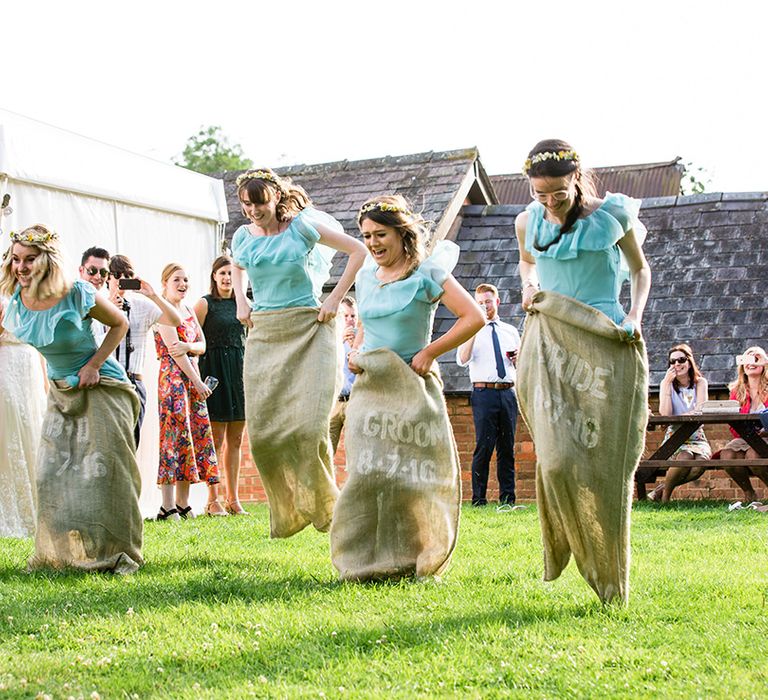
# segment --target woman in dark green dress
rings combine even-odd
[[[226,256],[219,256],[212,265],[210,292],[197,302],[195,310],[207,341],[206,353],[200,358],[200,372],[202,377],[216,377],[220,382],[207,400],[216,451],[225,476],[226,500],[223,508],[217,501],[214,494],[210,493],[207,511],[210,515],[248,515],[239,502],[238,485],[240,466],[240,451],[245,422],[245,406],[243,382],[243,366],[245,331],[236,314],[236,304],[232,283],[232,259]]]

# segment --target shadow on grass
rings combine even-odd
[[[187,557],[167,565],[156,563],[146,565],[136,574],[124,577],[106,573],[89,573],[71,570],[56,571],[40,570],[30,573],[8,566],[0,569],[0,591],[7,586],[22,591],[27,586],[35,606],[30,606],[26,596],[15,605],[9,595],[3,602],[3,614],[22,617],[34,626],[36,617],[41,622],[55,610],[98,615],[123,614],[128,607],[145,610],[159,610],[184,604],[204,603],[214,605],[233,601],[260,604],[278,601],[301,605],[305,596],[337,587],[334,579],[323,580],[307,571],[286,576],[278,571],[274,564],[266,565],[225,562],[205,557]]]

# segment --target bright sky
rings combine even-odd
[[[217,125],[260,166],[365,158],[477,146],[488,173],[518,172],[529,148],[542,137],[570,140],[586,165],[601,166],[672,160],[676,155],[706,169],[710,191],[768,191],[764,161],[768,4],[735,0],[724,2],[674,0],[637,2],[457,0],[325,0],[180,1],[170,0],[114,2],[11,0],[0,8],[0,107],[165,161],[180,153],[188,137],[204,125]]]

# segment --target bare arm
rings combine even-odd
[[[110,328],[97,351],[81,369],[78,373],[80,379],[79,388],[85,388],[98,385],[100,377],[99,370],[117,347],[122,339],[126,335],[129,325],[126,316],[110,302],[106,298],[96,295],[95,304],[87,314],[92,318]]]
[[[539,283],[535,260],[526,249],[526,231],[528,216],[528,212],[523,212],[517,216],[515,223],[515,227],[519,251],[519,267],[522,289],[522,308],[527,311],[530,309],[532,299],[539,288]]]
[[[641,246],[640,241],[634,230],[630,230],[619,240],[618,244],[624,254],[630,270],[631,290],[631,308],[625,320],[633,323],[640,335],[643,315],[650,289],[651,281],[651,272]],[[646,228],[640,224],[641,228],[638,236],[643,236]]]
[[[196,391],[204,398],[210,397],[211,391],[202,381],[196,367],[192,363],[189,357],[185,353],[179,356],[173,356],[173,360],[192,383]],[[178,335],[176,329],[165,325],[159,325],[158,330],[164,342],[169,349],[173,343],[178,341]]]
[[[170,344],[166,343],[170,353],[175,358],[188,354],[199,355],[205,354],[206,349],[206,344],[203,332],[198,320],[193,311],[191,311],[196,327],[196,340],[192,342],[187,342],[179,340],[177,334],[175,342]]]
[[[695,407],[696,409],[700,408],[702,404],[709,400],[708,395],[708,381],[704,377],[700,377],[697,383],[696,390],[696,396]]]
[[[248,328],[252,328],[252,323],[250,318],[252,309],[246,295],[248,279],[244,269],[236,264],[232,264],[232,275],[233,287],[236,301],[237,315],[238,320]]]
[[[354,282],[356,274],[362,266],[367,253],[365,246],[359,241],[348,234],[335,231],[324,225],[319,224],[314,226],[320,235],[319,243],[335,249],[348,255],[347,263],[342,274],[333,290],[323,302],[318,317],[319,322],[330,320],[336,316],[339,304]]]
[[[177,327],[182,323],[181,317],[177,310],[164,298],[156,294],[154,290],[149,283],[144,280],[140,280],[141,286],[139,293],[145,296],[156,305],[162,314],[158,319],[157,323],[170,326]]]
[[[660,383],[659,392],[659,413],[663,416],[669,416],[674,415],[671,400],[671,393],[673,389],[673,381],[675,377],[675,371],[674,367],[669,367],[664,377]]]
[[[200,298],[194,306],[194,311],[199,323],[201,327],[204,326],[206,318],[207,318],[208,306],[207,300],[204,298]]]
[[[428,345],[413,357],[410,365],[414,371],[422,376],[428,374],[436,358],[460,345],[476,334],[485,324],[484,314],[470,295],[455,279],[450,274],[443,285],[444,294],[440,299],[450,311],[458,317],[453,326],[442,336]]]

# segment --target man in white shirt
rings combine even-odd
[[[129,378],[135,389],[140,402],[139,418],[134,432],[135,444],[139,445],[140,433],[145,413],[147,395],[142,375],[149,329],[156,323],[177,327],[182,323],[181,316],[169,302],[156,294],[151,286],[144,280],[139,281],[140,287],[135,293],[120,288],[120,279],[134,279],[135,274],[131,261],[124,255],[114,255],[109,262],[109,299],[126,314],[129,322],[129,330],[116,349],[115,354],[116,359],[126,370]]]
[[[472,503],[477,506],[487,504],[486,495],[490,460],[495,448],[497,460],[497,475],[499,486],[499,501],[503,504],[515,504],[514,438],[518,409],[514,389],[516,356],[521,341],[516,327],[500,321],[498,314],[499,297],[497,288],[490,284],[481,284],[476,288],[475,298],[486,313],[486,326],[457,350],[457,364],[463,367],[468,365],[473,386],[471,401],[476,438],[476,446],[473,454],[472,471]]]

